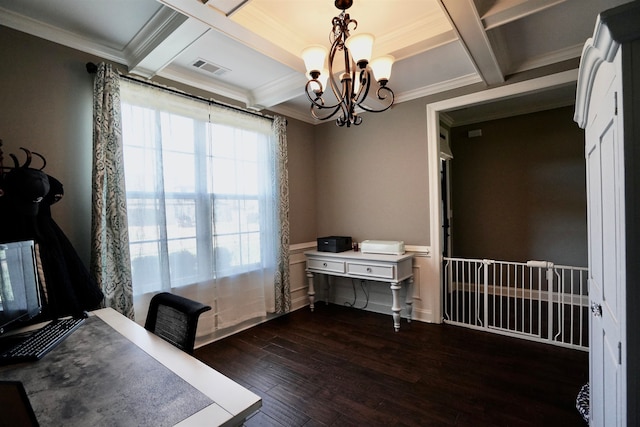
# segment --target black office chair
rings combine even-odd
[[[199,317],[205,311],[211,310],[210,306],[176,295],[167,292],[163,292],[153,296],[151,300],[144,328],[160,337],[173,345],[189,354],[193,354],[196,331]]]

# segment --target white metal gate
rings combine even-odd
[[[587,268],[556,265],[546,261],[530,261],[523,263],[478,259],[444,258],[443,309],[445,322],[517,337],[588,351],[588,299]]]

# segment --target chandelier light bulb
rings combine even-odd
[[[373,35],[368,33],[364,33],[352,36],[351,36],[346,39],[345,44],[350,53],[353,60],[362,68],[371,60],[373,45],[375,39]]]
[[[328,52],[327,48],[321,45],[313,45],[308,47],[303,50],[301,55],[304,61],[307,72],[310,76],[314,73],[319,73],[325,69],[324,63]]]
[[[395,60],[394,56],[389,55],[385,55],[377,58],[371,61],[370,66],[373,72],[375,79],[381,84],[386,84],[390,78],[391,73],[393,64]]]

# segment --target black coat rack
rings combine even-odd
[[[62,183],[43,171],[47,163],[44,156],[22,147],[26,160],[21,164],[17,156],[10,152],[9,156],[14,164],[10,166],[5,165],[1,139],[0,142],[0,242],[9,242],[33,240],[36,245],[36,260],[39,268],[38,277],[40,282],[43,311],[39,318],[53,319],[69,315],[80,316],[85,311],[97,308],[103,300],[103,294],[64,233],[51,217],[51,206],[63,197],[64,192]],[[39,160],[38,168],[34,167],[34,156]]]

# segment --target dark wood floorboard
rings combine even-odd
[[[262,397],[262,409],[246,421],[246,427],[269,426],[585,426],[575,407],[575,398],[582,385],[588,381],[588,353],[452,326],[403,321],[399,332],[393,332],[391,316],[334,305],[317,304],[314,313],[305,308],[195,350],[194,356]]]

